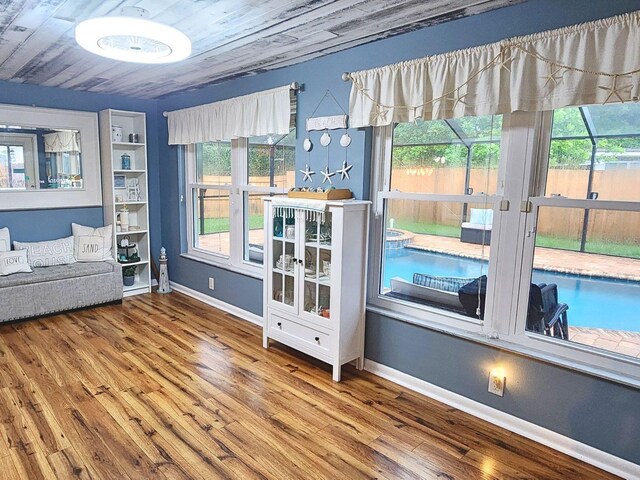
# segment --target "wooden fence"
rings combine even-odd
[[[406,192],[426,192],[446,194],[458,194],[464,191],[466,172],[464,168],[426,168],[414,170],[393,170],[391,188]],[[397,200],[390,203],[388,216],[402,223],[431,224],[455,227],[464,222],[462,204],[421,202]],[[623,243],[640,243],[640,213],[604,211],[591,211],[588,229],[588,238]],[[640,201],[640,169],[634,170],[610,170],[594,171],[592,191],[598,191],[600,199]],[[538,227],[539,234],[576,240],[580,238],[584,217],[584,209],[571,209],[545,208],[540,212]],[[563,170],[551,169],[548,174],[547,195],[556,194],[574,198],[586,198],[589,171],[585,170]],[[491,194],[496,192],[497,170],[471,169],[469,185],[475,193],[485,192]],[[229,210],[228,196],[205,200],[205,218],[228,218]],[[262,194],[251,195],[249,202],[249,215],[262,215]],[[295,185],[295,172],[287,172],[286,176],[279,179],[280,183],[287,186]],[[252,185],[269,185],[268,177],[252,177]],[[469,208],[485,208],[480,204],[469,204]],[[215,179],[221,183],[230,182],[230,179]],[[214,190],[208,190],[207,195],[219,193]]]

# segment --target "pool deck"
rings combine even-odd
[[[535,252],[534,267],[541,270],[589,276],[593,276],[640,281],[640,259],[623,258],[591,253],[583,253],[557,249],[537,247]],[[420,234],[414,234],[408,247],[476,259],[489,258],[490,247],[462,242],[457,238]]]
[[[634,332],[611,330],[569,326],[569,339],[580,344],[592,346],[604,349],[609,351],[626,355],[636,358],[640,358],[640,332]]]

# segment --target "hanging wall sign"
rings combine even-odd
[[[333,116],[327,116],[310,118],[306,119],[306,130],[309,131],[328,130],[339,129],[347,129],[348,115],[335,115]]]

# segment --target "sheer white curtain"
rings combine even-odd
[[[79,133],[74,131],[68,131],[58,131],[46,134],[43,135],[44,139],[45,153],[59,153],[61,152],[76,153],[80,152]]]
[[[351,127],[388,125],[397,122],[408,122],[420,118],[427,120],[505,113],[521,110],[528,111],[551,110],[565,106],[638,100],[640,93],[640,11],[614,17],[523,37],[512,38],[498,43],[437,55],[349,74],[352,85],[350,100]]]
[[[169,144],[188,144],[212,141],[228,140],[232,138],[258,136],[270,134],[279,134],[284,135],[289,133],[291,112],[290,85],[230,99],[175,111],[168,112]]]

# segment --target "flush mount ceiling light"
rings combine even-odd
[[[101,17],[86,20],[77,25],[75,31],[75,37],[78,44],[88,51],[101,56],[121,61],[138,63],[157,64],[177,62],[186,58],[191,54],[191,43],[188,37],[175,28],[142,18],[148,14],[146,10],[136,7],[126,7],[123,11],[121,16]]]

